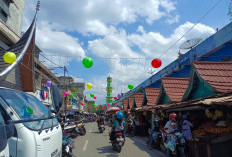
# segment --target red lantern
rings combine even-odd
[[[154,59],[153,59],[151,63],[152,67],[157,68],[158,68],[162,65],[162,61],[160,59],[156,58]]]
[[[115,100],[117,100],[117,97],[114,97]]]

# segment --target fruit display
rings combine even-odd
[[[220,110],[215,110],[214,112],[210,112],[207,108],[207,110],[205,110],[205,115],[207,118],[211,118],[213,120],[217,120],[217,119],[222,117],[223,116],[223,112]]]
[[[193,134],[197,136],[203,136],[207,134],[207,135],[212,134],[222,134],[231,133],[232,131],[232,123],[230,124],[226,127],[219,127],[215,125],[217,124],[207,123],[202,125],[198,128],[199,129],[193,131]]]

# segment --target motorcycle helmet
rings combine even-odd
[[[187,114],[185,114],[182,116],[184,121],[185,120],[187,119]]]
[[[122,112],[118,112],[117,114],[117,118],[120,119],[124,118],[123,117],[123,113]]]
[[[174,121],[176,120],[177,116],[175,113],[173,113],[169,115],[169,120]]]

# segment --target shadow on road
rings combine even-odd
[[[92,133],[99,134],[103,134],[98,131],[93,131],[95,132],[90,132]]]
[[[154,152],[156,155],[156,157],[164,157],[165,155],[163,153],[159,151],[154,149],[150,150],[147,148],[147,146],[138,141],[139,140],[135,138],[137,137],[131,137],[133,138],[129,138],[134,142],[133,144],[137,146],[141,151],[145,151],[147,153],[151,156],[154,156]]]
[[[98,152],[98,153],[103,155],[104,153],[104,156],[109,157],[119,157],[119,154],[115,151],[113,150],[112,146],[103,146],[105,147],[97,148]]]

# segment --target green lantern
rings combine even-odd
[[[92,93],[91,92],[90,97],[94,97],[94,94]]]
[[[93,62],[92,58],[88,57],[85,57],[82,61],[82,63],[85,68],[89,68],[92,67],[93,63]]]
[[[134,85],[132,84],[128,84],[128,87],[131,91],[134,87]]]

